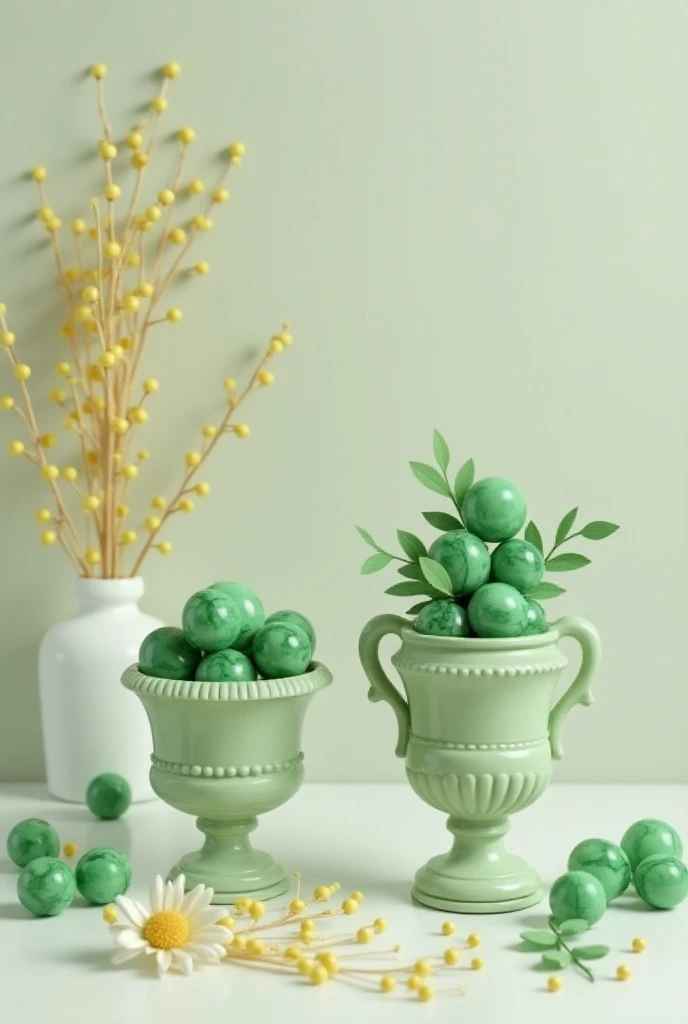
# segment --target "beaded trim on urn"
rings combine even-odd
[[[412,733],[409,740],[420,745],[441,749],[464,751],[484,751],[530,749],[545,744],[549,744],[548,736],[523,741],[498,743],[461,743],[425,737]]]
[[[462,667],[432,663],[417,663],[403,660],[393,655],[391,661],[398,668],[433,674],[444,674],[465,676],[510,677],[543,674],[561,670],[567,666],[567,661],[550,662],[541,664],[491,668],[475,667]]]
[[[296,757],[280,762],[269,763],[265,765],[222,766],[209,766],[191,765],[167,761],[157,758],[153,753],[151,757],[152,766],[159,770],[185,776],[213,778],[228,778],[256,776],[274,774],[287,771],[299,765],[304,760],[304,753],[300,752]]]
[[[141,695],[159,696],[191,700],[202,700],[220,702],[256,700],[300,696],[315,692],[327,686],[333,680],[329,670],[320,663],[314,662],[311,670],[301,675],[277,679],[266,679],[228,684],[217,682],[202,682],[194,680],[183,680],[163,679],[142,674],[135,664],[126,669],[122,676],[122,683],[128,689]]]

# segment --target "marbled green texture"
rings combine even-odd
[[[24,867],[17,881],[17,893],[21,904],[35,916],[56,916],[72,903],[76,890],[76,885],[74,875],[69,867],[57,858],[45,856],[37,858]]]
[[[457,595],[471,593],[475,591],[488,580],[490,572],[490,556],[487,548],[480,538],[465,530],[453,530],[441,535],[431,545],[428,552],[429,557],[440,563],[445,569],[450,577],[453,593]]]
[[[603,885],[596,877],[586,871],[574,870],[566,873],[558,878],[552,885],[549,896],[550,909],[557,924],[570,919],[584,919],[591,926],[601,919],[606,909],[607,901]]]
[[[419,633],[429,635],[463,637],[470,635],[470,629],[466,609],[450,598],[433,600],[423,608],[415,619],[413,625],[414,630]]]
[[[182,629],[187,640],[194,646],[206,652],[220,650],[230,647],[239,637],[243,620],[241,611],[235,600],[219,590],[207,589],[194,593],[185,604],[182,614]]]
[[[253,663],[246,655],[239,651],[231,649],[214,652],[203,658],[198,667],[196,674],[196,679],[202,681],[233,682],[253,681],[257,679],[257,672]]]
[[[642,860],[651,855],[660,853],[673,855],[680,858],[683,852],[683,845],[680,837],[674,828],[668,823],[658,819],[648,818],[639,820],[629,827],[622,838],[620,845],[628,857],[633,873]]]
[[[468,607],[468,614],[470,625],[478,637],[488,638],[515,637],[523,635],[527,622],[527,606],[525,598],[514,588],[504,583],[488,583],[479,588],[473,596]]]
[[[602,885],[608,902],[616,898],[625,892],[631,881],[632,874],[629,860],[623,850],[615,844],[607,840],[599,838],[590,838],[578,843],[569,856],[568,863],[568,871],[583,871],[595,876]]]
[[[513,538],[503,542],[492,552],[491,561],[491,579],[496,582],[501,582],[511,585],[524,594],[533,589],[539,584],[544,573],[544,558],[538,549],[532,544],[522,539]]]
[[[122,852],[108,848],[94,848],[82,856],[76,866],[75,875],[76,886],[80,894],[91,903],[103,905],[114,901],[118,895],[125,894],[131,884],[132,872],[128,858]]]
[[[7,853],[13,863],[22,868],[39,857],[58,857],[60,850],[60,838],[56,830],[46,821],[42,819],[30,818],[17,823],[8,834],[7,841]]]
[[[273,613],[266,620],[266,624],[277,622],[282,622],[291,625],[295,625],[301,628],[306,634],[309,640],[311,647],[311,656],[313,655],[316,645],[316,634],[311,622],[307,617],[300,613],[289,609],[284,609]]]
[[[189,643],[181,629],[174,627],[161,627],[148,634],[142,643],[139,652],[139,670],[148,675],[173,679],[193,679],[201,657],[201,652]]]
[[[461,505],[461,513],[467,529],[485,541],[503,541],[515,536],[524,524],[527,512],[525,498],[517,486],[507,479],[499,477],[488,477],[476,482],[465,495]]]
[[[112,819],[119,818],[128,808],[131,802],[131,788],[126,779],[115,773],[104,773],[93,778],[87,787],[86,802],[92,813],[97,817],[103,819]]]
[[[672,909],[685,900],[688,895],[688,868],[678,857],[665,854],[653,854],[641,861],[634,873],[634,884],[640,898],[654,909]]]
[[[238,606],[242,617],[240,632],[233,645],[238,650],[249,650],[255,635],[265,622],[265,612],[261,601],[256,593],[243,583],[232,581],[221,581],[213,584],[209,589],[221,591],[234,600]]]
[[[273,622],[265,625],[257,634],[253,643],[253,659],[259,671],[265,678],[281,678],[300,674],[306,671],[311,659],[311,648],[307,633],[297,625],[291,625],[281,622]]]
[[[526,613],[527,619],[526,626],[522,635],[534,635],[547,632],[548,629],[545,610],[539,602],[525,595],[527,609]]]

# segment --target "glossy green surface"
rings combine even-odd
[[[131,802],[131,788],[126,779],[115,773],[104,773],[91,780],[88,786],[86,794],[86,803],[93,814],[102,819],[114,819],[120,817],[128,808]]]
[[[45,856],[35,859],[24,867],[17,881],[17,893],[21,904],[35,916],[55,916],[71,905],[76,891],[75,878],[70,868],[57,858]]]
[[[541,604],[535,600],[526,596],[525,598],[527,607],[526,614],[526,626],[522,635],[535,635],[545,633],[548,629],[545,611]]]
[[[239,636],[243,621],[242,613],[237,603],[226,594],[219,590],[207,589],[194,593],[185,604],[182,614],[182,629],[187,640],[194,646],[206,652],[221,650],[231,646]]]
[[[128,859],[122,852],[108,848],[96,848],[89,851],[81,857],[76,867],[75,874],[76,885],[79,892],[85,899],[94,904],[103,905],[114,901],[118,895],[125,894],[132,880],[132,870]]]
[[[450,577],[453,593],[457,595],[471,593],[475,591],[488,580],[490,573],[490,553],[480,538],[465,530],[454,530],[439,536],[430,546],[428,555],[442,565]]]
[[[655,909],[672,909],[684,901],[688,895],[688,868],[678,857],[664,854],[654,854],[644,859],[637,867],[634,874],[634,885],[641,899]]]
[[[288,609],[284,609],[273,613],[266,618],[266,625],[275,622],[280,622],[300,627],[306,634],[311,645],[311,657],[314,654],[316,645],[316,634],[311,622],[307,617],[298,612]]]
[[[603,885],[596,877],[586,871],[574,870],[566,873],[558,878],[551,887],[549,901],[552,914],[557,923],[571,919],[584,919],[591,926],[601,919],[606,909],[607,901]]]
[[[461,507],[462,516],[467,529],[485,541],[503,541],[515,536],[524,524],[527,512],[525,498],[517,486],[507,479],[499,477],[488,477],[476,482],[465,495]]]
[[[527,605],[524,597],[514,588],[504,583],[489,583],[479,588],[473,596],[468,607],[468,616],[471,627],[477,636],[484,638],[517,637],[523,634],[527,624]]]
[[[60,838],[56,830],[44,819],[30,818],[19,822],[10,831],[7,838],[7,852],[9,857],[18,867],[22,868],[39,857],[58,857],[61,848]]]
[[[276,621],[265,625],[257,634],[253,643],[253,659],[260,673],[267,678],[280,678],[298,675],[306,671],[311,660],[311,648],[307,634],[298,626]]]
[[[202,653],[188,642],[182,630],[176,627],[161,627],[148,634],[141,645],[139,652],[139,668],[144,673],[162,678],[181,679],[193,679]]]
[[[512,586],[524,594],[531,590],[541,582],[544,571],[544,558],[538,549],[532,544],[522,539],[513,538],[503,542],[492,552],[491,561],[491,579],[496,582],[501,582]]]
[[[619,846],[607,840],[599,838],[590,838],[578,843],[569,856],[568,863],[568,871],[584,871],[595,876],[602,885],[608,902],[623,894],[630,884],[632,876],[630,864],[627,856]]]
[[[680,858],[683,853],[683,846],[680,836],[670,824],[660,819],[648,818],[639,820],[629,827],[622,838],[620,845],[628,857],[633,873],[642,860],[654,854],[669,854]]]
[[[234,600],[240,609],[242,620],[239,634],[233,645],[236,649],[244,651],[250,648],[255,635],[265,622],[265,615],[262,603],[257,594],[246,585],[236,581],[222,581],[212,584],[209,589],[221,591]]]
[[[459,605],[452,598],[433,600],[423,608],[413,622],[413,627],[416,632],[428,635],[463,637],[468,636],[470,631],[466,609]]]
[[[201,660],[196,673],[196,679],[203,681],[232,682],[250,681],[257,679],[257,671],[252,661],[240,651],[229,649],[209,654]]]

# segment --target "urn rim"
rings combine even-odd
[[[551,628],[545,633],[508,638],[450,637],[418,633],[409,622],[408,626],[401,626],[400,635],[403,642],[427,648],[439,648],[449,651],[462,651],[476,654],[489,651],[522,651],[550,646],[560,639],[559,633]]]
[[[136,663],[128,667],[121,676],[123,686],[140,696],[153,696],[180,700],[213,702],[220,703],[291,698],[315,693],[331,684],[333,679],[331,672],[323,663],[313,661],[307,672],[300,675],[275,679],[262,679],[253,681],[230,683],[172,679],[151,676],[140,672]]]

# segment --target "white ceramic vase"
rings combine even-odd
[[[48,788],[53,796],[63,800],[84,803],[87,785],[94,776],[103,772],[117,772],[131,784],[133,801],[154,799],[149,780],[149,725],[138,701],[120,685],[120,678],[125,668],[138,659],[139,646],[148,632],[164,624],[159,620],[138,610],[138,601],[144,593],[143,579],[137,577],[120,579],[77,579],[75,586],[78,609],[74,617],[52,627],[43,638],[39,654],[39,686]]]

